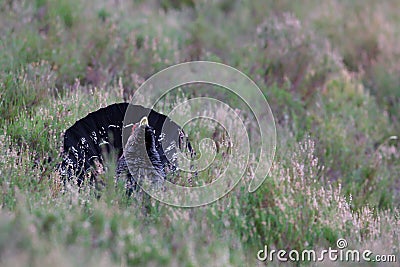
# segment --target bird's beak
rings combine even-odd
[[[148,126],[149,124],[148,123],[148,119],[146,116],[142,118],[139,125],[142,126]]]

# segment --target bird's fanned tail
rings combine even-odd
[[[126,172],[128,166],[123,155],[123,147],[122,132],[128,139],[131,127],[123,128],[124,119],[126,111],[129,110],[129,124],[132,125],[140,121],[143,116],[147,116],[149,125],[153,133],[152,137],[154,146],[147,148],[147,154],[156,169],[161,170],[161,175],[165,177],[165,169],[175,170],[177,166],[174,160],[174,153],[176,153],[176,145],[191,156],[196,155],[180,126],[171,120],[166,116],[155,111],[138,105],[133,105],[128,109],[129,103],[117,103],[98,110],[89,114],[85,117],[79,120],[65,132],[64,139],[64,143],[62,155],[63,159],[58,168],[62,177],[66,180],[76,177],[79,185],[83,182],[87,173],[96,169],[96,163],[103,166],[108,157],[114,157],[113,162],[118,164],[116,168],[116,176],[126,175],[127,186],[134,187],[134,183],[130,174]],[[165,151],[166,146],[172,148],[172,150]]]

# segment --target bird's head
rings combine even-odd
[[[157,154],[156,147],[156,142],[155,131],[153,127],[149,125],[147,117],[143,117],[139,122],[135,123],[132,127],[132,133],[128,139],[124,149],[125,157],[129,159],[129,158],[139,160],[147,159],[149,157],[153,157],[153,154]]]
[[[148,118],[146,116],[144,117],[140,120],[141,121],[137,123],[132,126],[132,130],[131,134],[135,134],[133,133],[137,130],[138,126],[140,128],[146,128],[144,127],[149,126],[148,122]]]
[[[154,128],[149,125],[148,118],[145,116],[138,122],[133,125],[132,128],[131,134],[128,140],[131,140],[131,144],[147,143],[146,144],[146,146],[151,146],[156,142],[152,140],[156,137],[155,136]]]

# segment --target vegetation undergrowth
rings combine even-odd
[[[335,246],[338,238],[346,238],[351,249],[369,249],[375,254],[400,254],[399,226],[400,182],[400,131],[399,28],[398,11],[400,4],[396,1],[301,1],[210,1],[153,1],[63,0],[9,1],[0,1],[0,238],[0,266],[94,265],[98,266],[131,265],[237,266],[258,264],[256,253],[266,245],[273,249],[311,249],[320,250]],[[211,205],[190,209],[170,207],[152,199],[146,214],[139,199],[125,197],[123,188],[114,186],[112,165],[104,175],[108,185],[100,192],[89,184],[79,189],[73,183],[63,187],[55,168],[59,160],[64,131],[88,113],[116,102],[128,101],[137,88],[150,76],[166,67],[189,60],[210,60],[227,64],[240,70],[254,80],[268,100],[275,118],[278,140],[275,159],[267,179],[257,191],[251,194],[247,192],[247,184],[252,174],[251,164],[246,168],[247,176],[231,193]],[[188,130],[196,147],[197,138],[212,135],[218,130],[196,124]],[[198,174],[198,184],[211,182],[217,168]],[[217,98],[240,109],[239,100],[218,91]],[[174,92],[172,98],[200,96],[203,92],[194,88],[186,95],[180,91]],[[222,151],[216,156],[218,169],[225,164],[225,155]],[[166,101],[161,108],[169,109],[173,102]]]

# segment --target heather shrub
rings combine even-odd
[[[395,136],[395,132],[387,114],[377,112],[378,108],[376,101],[365,88],[347,73],[343,73],[341,76],[327,83],[325,91],[313,110],[314,132],[318,139],[320,147],[319,153],[327,166],[327,176],[332,181],[341,181],[345,186],[347,193],[353,195],[354,204],[359,207],[368,203],[372,206],[386,207],[390,206],[396,193],[395,186],[395,180],[388,176],[389,169],[396,172],[391,166],[393,160],[383,161],[379,164],[375,163],[380,156],[380,146],[393,145],[396,141],[387,142],[391,136]]]
[[[318,36],[312,31],[304,26],[301,21],[292,14],[287,13],[268,18],[265,22],[258,26],[257,31],[261,55],[258,55],[258,59],[256,68],[264,71],[263,77],[267,85],[271,85],[275,83],[280,87],[287,87],[295,96],[305,100],[309,100],[317,90],[321,88],[329,77],[341,68],[341,60],[339,55],[333,51],[328,41],[322,37]]]
[[[315,14],[312,19],[312,23],[329,39],[332,46],[339,51],[343,58],[343,63],[349,71],[358,73],[365,86],[377,99],[379,105],[389,112],[392,122],[398,126],[398,119],[396,114],[398,114],[399,92],[398,88],[399,82],[397,75],[399,68],[399,53],[398,44],[400,35],[396,23],[396,15],[394,12],[399,6],[398,2],[394,1],[389,1],[384,4],[380,4],[369,0],[368,4],[355,1],[351,3],[332,2],[327,6],[315,9]],[[338,10],[333,14],[330,10]]]
[[[0,106],[0,124],[4,123],[4,121],[15,121],[15,117],[22,112],[26,112],[26,114],[32,114],[34,107],[47,102],[48,98],[55,94],[55,74],[47,62],[43,61],[44,62],[34,62],[25,67],[12,72],[4,73],[0,76],[0,95],[1,99]]]
[[[281,149],[267,179],[259,190],[254,194],[247,194],[244,187],[239,187],[233,196],[214,205],[211,210],[213,218],[222,218],[225,225],[231,225],[241,238],[242,242],[251,248],[260,247],[267,244],[270,249],[303,250],[301,249],[335,247],[337,239],[344,237],[355,248],[361,247],[365,248],[364,244],[381,244],[390,245],[392,253],[398,253],[399,247],[395,244],[399,238],[398,230],[394,230],[393,235],[386,232],[389,226],[398,224],[397,215],[392,216],[385,212],[380,212],[366,205],[359,209],[354,207],[352,195],[346,194],[340,184],[331,183],[326,176],[326,169],[316,155],[316,143],[309,137],[298,143],[294,143],[290,137],[286,135],[280,144]],[[223,209],[226,205],[230,209]],[[398,214],[396,208],[393,213]],[[286,131],[281,128],[282,134]]]

